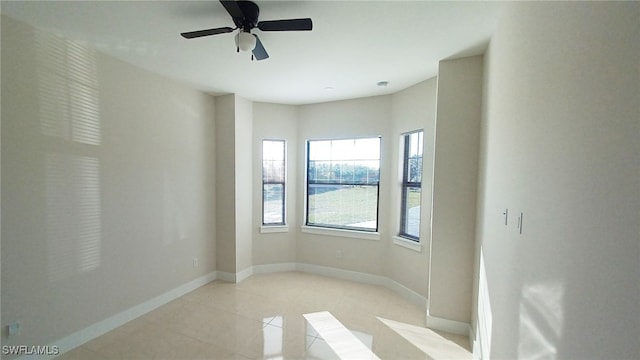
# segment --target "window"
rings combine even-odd
[[[285,141],[281,140],[263,140],[262,147],[262,188],[263,202],[262,225],[285,225],[285,185],[286,173],[285,154],[286,150]]]
[[[422,174],[423,142],[423,130],[403,134],[404,142],[403,167],[401,202],[401,222],[399,236],[415,241],[419,241],[420,229],[421,180]]]
[[[381,138],[370,138],[331,140],[315,140],[307,142],[307,202],[306,225],[333,228],[376,232],[378,228],[378,207],[380,160],[380,150]]]

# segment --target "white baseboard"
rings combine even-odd
[[[253,274],[261,274],[270,273],[283,272],[296,271],[296,263],[279,263],[275,264],[271,264],[257,265],[253,266]]]
[[[427,311],[426,319],[426,323],[427,327],[455,334],[470,336],[471,334],[471,328],[470,324],[453,320],[438,317],[430,315]]]
[[[411,302],[424,308],[426,308],[427,301],[425,297],[403,285],[389,278],[386,278],[386,283],[384,286],[391,290],[400,295]]]
[[[218,279],[231,282],[239,282],[254,274],[273,273],[280,272],[297,271],[315,274],[335,278],[385,287],[397,293],[413,303],[422,306],[426,306],[426,298],[418,293],[389,278],[382,276],[359,272],[303,263],[279,263],[273,264],[256,265],[246,269],[237,274],[218,272]]]
[[[218,280],[222,280],[228,282],[236,283],[236,273],[232,273],[221,271],[216,271],[216,279]]]
[[[385,280],[386,278],[381,276],[341,269],[321,266],[317,265],[301,263],[296,263],[296,270],[309,273],[347,280],[369,284],[384,286]]]
[[[346,280],[374,285],[385,287],[395,292],[415,304],[426,307],[426,298],[418,293],[391,279],[383,276],[317,265],[304,263],[279,263],[273,264],[256,265],[245,269],[237,273],[232,273],[217,271],[217,279],[229,282],[238,283],[254,274],[274,273],[279,272],[297,271],[309,273]]]
[[[347,270],[321,266],[317,265],[300,263],[296,263],[296,270],[304,272],[336,278],[385,287],[395,292],[409,301],[415,304],[426,307],[426,298],[418,293],[391,279],[383,276],[375,275]]]
[[[235,282],[238,283],[253,275],[253,266],[251,266],[247,268],[236,273],[235,276]]]
[[[54,342],[49,345],[50,348],[57,346],[61,354],[69,351],[124,324],[149,312],[202,286],[216,279],[216,272],[211,272],[160,295],[149,300],[89,326]],[[18,359],[52,359],[56,356],[22,356]]]
[[[252,275],[256,273],[265,272],[275,272],[278,270],[270,270],[272,266],[276,269],[278,264],[273,264],[275,265],[263,265],[258,268],[257,266],[251,266],[240,271],[236,273],[225,272],[221,271],[217,271],[217,279],[222,280],[227,282],[238,283],[244,280]]]
[[[213,272],[193,280],[147,301],[87,327],[50,344],[51,347],[57,346],[61,353],[65,353],[128,322],[149,312],[208,283],[217,279],[229,282],[237,283],[255,274],[294,271],[298,271],[385,287],[397,293],[413,303],[426,307],[426,298],[392,279],[382,276],[310,264],[298,263],[278,263],[252,266],[237,273],[218,271]],[[454,333],[461,333],[459,329],[464,328],[467,334],[470,325],[449,320],[432,317],[431,323],[427,315],[427,326]],[[52,359],[56,356],[46,357],[38,356],[37,359]],[[35,359],[31,356],[23,356],[18,359]]]

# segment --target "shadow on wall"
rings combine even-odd
[[[51,34],[35,31],[34,36],[37,55],[37,98],[40,132],[43,137],[45,188],[45,229],[47,249],[47,268],[49,281],[53,282],[69,278],[75,273],[90,271],[99,267],[101,263],[101,193],[99,148],[101,144],[101,130],[99,104],[99,85],[97,76],[95,52]]]

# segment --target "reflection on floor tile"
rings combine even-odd
[[[341,323],[328,311],[323,311],[307,314],[303,314],[309,326],[316,330],[321,338],[340,359],[379,359],[372,351],[372,337],[365,333],[353,331],[353,332],[348,329]]]
[[[424,329],[425,309],[406,300],[386,288],[298,272],[255,275],[238,284],[214,281],[59,357],[61,359],[294,359],[339,359],[331,347],[306,321],[302,314],[324,311],[328,311],[381,359],[419,359],[456,358],[445,354],[447,349],[442,347],[443,341],[433,343],[434,335],[430,332],[432,344],[439,346],[436,350],[423,348],[424,344],[411,337],[401,335],[398,329]],[[466,339],[439,333],[468,349],[469,345]],[[448,349],[458,351],[459,347]]]
[[[434,359],[449,359],[472,360],[473,356],[469,351],[451,340],[447,339],[430,329],[382,318],[377,318],[383,323],[412,344]]]

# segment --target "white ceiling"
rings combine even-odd
[[[498,2],[364,1],[284,1],[258,0],[261,21],[306,17],[313,19],[313,30],[298,32],[265,32],[255,29],[271,58],[261,61],[251,61],[248,53],[236,53],[233,33],[188,40],[179,36],[181,32],[235,25],[219,1],[1,1],[2,13],[41,28],[89,45],[113,56],[147,69],[188,83],[208,93],[236,93],[251,100],[287,104],[304,104],[393,93],[436,75],[439,60],[483,52],[505,3]],[[389,81],[387,88],[375,86],[378,81]]]

